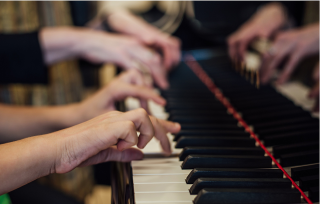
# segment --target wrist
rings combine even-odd
[[[83,48],[82,41],[85,35],[86,31],[91,29],[85,28],[70,27],[47,27],[42,29],[39,33],[39,39],[44,58],[46,64],[50,64],[69,58],[73,58],[79,56]]]

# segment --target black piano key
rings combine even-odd
[[[228,116],[216,118],[211,116],[201,116],[197,117],[179,116],[173,116],[169,119],[172,121],[182,123],[224,123],[233,124],[237,124],[238,121],[234,118],[232,116]]]
[[[311,117],[303,117],[301,118],[290,118],[280,121],[270,121],[266,122],[256,123],[253,125],[254,128],[257,133],[261,130],[269,129],[291,125],[306,123],[311,124],[311,123],[315,124],[319,124],[319,120]]]
[[[318,175],[319,173],[319,163],[315,164],[313,164],[305,166],[297,167],[292,168],[291,171],[291,176],[293,180],[297,181],[300,177],[314,175]]]
[[[315,140],[319,140],[319,131],[317,130],[308,130],[306,131],[297,131],[292,133],[288,133],[274,134],[269,136],[265,136],[264,138],[264,142],[265,146],[272,146],[277,145],[290,144],[294,143],[311,141]]]
[[[264,150],[259,147],[248,148],[236,147],[185,147],[179,156],[179,160],[182,161],[189,155],[193,154],[200,155],[249,155],[260,156],[264,156]]]
[[[219,101],[215,98],[199,98],[201,99],[195,98],[187,98],[189,99],[183,98],[169,98],[165,101],[167,101],[166,105],[177,104],[199,104],[204,103],[217,104],[221,105],[220,101]]]
[[[183,162],[181,166],[182,169],[205,168],[271,168],[272,166],[272,161],[270,157],[258,156],[248,156],[228,155],[230,156],[222,155],[189,155]]]
[[[182,136],[177,142],[175,147],[178,148],[183,148],[188,146],[207,147],[255,147],[255,140],[251,138],[233,137],[205,137],[201,136],[191,137],[186,137]]]
[[[261,100],[254,103],[250,103],[236,104],[238,103],[233,104],[234,107],[241,112],[243,112],[247,110],[259,109],[260,108],[276,106],[281,105],[287,105],[285,104],[291,105],[292,103],[291,101],[279,100],[281,101],[276,100],[276,101],[271,100],[263,101],[265,100]]]
[[[198,178],[193,184],[190,189],[190,194],[198,194],[199,191],[205,188],[276,188],[285,188],[290,189],[292,185],[291,181],[289,179],[279,178]]]
[[[212,115],[210,116],[223,115],[228,114],[227,109],[217,110],[194,110],[191,109],[187,110],[171,110],[170,112],[170,116],[173,115],[186,115],[191,117],[193,116],[204,115]]]
[[[205,103],[190,103],[192,104],[186,103],[177,103],[173,104],[167,104],[165,107],[165,109],[169,111],[172,110],[180,110],[189,109],[204,110],[202,109],[211,110],[216,110],[225,109],[225,108],[221,103],[217,104]]]
[[[223,129],[234,130],[240,130],[244,131],[244,128],[235,124],[211,124],[213,123],[208,124],[204,124],[184,123],[180,123],[181,127],[181,131],[188,130],[212,130],[210,129],[217,130]]]
[[[175,134],[174,141],[176,141],[181,138],[179,137],[186,136],[184,137],[193,136],[212,136],[231,137],[242,137],[246,138],[250,137],[250,134],[241,130],[188,130],[186,131],[180,131],[179,133]]]
[[[254,131],[259,135],[259,137],[263,139],[264,137],[265,136],[266,136],[279,133],[284,133],[296,131],[303,131],[313,129],[319,129],[319,124],[310,123],[312,124],[305,123],[301,123],[303,124],[295,124],[283,125],[282,127],[278,127],[270,128],[258,131]]]
[[[318,186],[319,188],[319,175],[312,175],[310,176],[304,176],[299,178],[299,186],[302,190],[307,191],[308,187],[316,187]]]
[[[197,204],[210,204],[215,203],[224,204],[229,203],[236,204],[234,203],[258,204],[256,203],[263,204],[270,204],[291,203],[301,203],[300,195],[301,196],[300,192],[296,189],[267,189],[247,188],[249,189],[244,188],[240,189],[216,188],[205,188],[200,191],[192,203]]]
[[[275,158],[279,158],[281,156],[279,155],[294,153],[298,151],[314,150],[318,150],[319,148],[319,141],[311,141],[309,142],[299,143],[287,145],[278,145],[273,147],[273,155]]]
[[[188,184],[192,184],[197,179],[202,177],[211,178],[283,178],[283,173],[280,169],[274,168],[274,169],[252,168],[194,168],[189,174],[186,179],[186,183]]]
[[[281,111],[268,113],[261,115],[249,115],[243,114],[243,119],[249,123],[251,124],[252,123],[267,122],[273,120],[281,120],[286,119],[292,117],[302,117],[306,116],[306,117],[310,116],[310,113],[304,112],[303,112],[300,110],[284,110],[286,111]]]
[[[308,187],[308,190],[307,188],[309,195],[310,196],[308,196],[311,201],[314,202],[319,202],[319,186],[315,187]]]
[[[222,112],[214,111],[210,111],[213,112],[217,112],[213,114],[209,113],[211,112],[204,113],[200,113],[204,111],[197,111],[190,113],[186,111],[187,112],[183,113],[184,111],[185,110],[181,110],[182,113],[171,113],[174,111],[169,111],[170,117],[169,116],[168,120],[172,120],[172,118],[179,117],[191,117],[189,118],[196,117],[213,117],[214,114],[214,117],[221,117],[230,116],[227,112],[226,110],[220,111]]]
[[[280,158],[280,164],[284,167],[301,165],[315,163],[319,163],[319,150],[309,150],[311,151],[306,151],[293,153],[289,154],[281,155]]]
[[[271,107],[265,107],[264,109],[254,110],[248,110],[243,113],[247,115],[252,115],[257,114],[262,115],[267,113],[280,111],[287,110],[292,110],[293,108],[298,109],[302,110],[300,111],[305,111],[299,107],[294,105],[290,106],[289,107],[286,103],[286,105],[275,106]]]

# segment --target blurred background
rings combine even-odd
[[[235,31],[255,13],[260,7],[269,2],[255,1],[246,2],[212,1],[199,2],[185,1],[112,1],[101,2],[91,1],[47,1],[43,2],[17,1],[0,1],[0,33],[21,33],[34,31],[49,26],[75,26],[86,27],[92,25],[97,19],[101,20],[108,12],[118,9],[127,9],[163,31],[181,38],[183,50],[226,45],[226,37]],[[81,59],[66,61],[52,65],[48,70],[47,79],[40,82],[28,83],[0,84],[0,102],[9,104],[38,106],[67,104],[80,101],[110,81],[116,73],[116,67],[111,64],[93,64]],[[54,188],[67,194],[84,203],[108,203],[110,199],[110,176],[108,164],[101,164],[95,167],[78,168],[65,175],[51,175],[36,181]],[[290,14],[290,22],[287,26],[292,28],[313,23],[319,21],[319,1],[294,2],[285,0],[284,4]],[[300,76],[308,86],[308,70],[297,68],[295,76]],[[102,28],[109,32],[113,32],[103,20]],[[303,67],[314,67],[305,65],[302,63],[314,63],[318,60],[317,56],[314,62],[310,60],[301,63]]]

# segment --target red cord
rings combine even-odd
[[[254,138],[259,145],[272,160],[277,166],[278,168],[282,170],[285,175],[292,183],[295,188],[298,189],[303,197],[307,202],[307,203],[312,204],[312,202],[304,193],[289,175],[277,161],[273,156],[266,148],[262,143],[257,136],[237,112],[234,107],[233,107],[222,93],[203,69],[202,68],[192,55],[189,54],[185,56],[185,62],[189,67],[198,77],[209,89],[216,97],[238,121],[245,129],[246,131],[250,133],[250,136]]]

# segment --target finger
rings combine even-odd
[[[163,98],[161,96],[151,89],[147,87],[141,86],[137,86],[128,84],[124,84],[121,86],[121,90],[119,90],[118,95],[116,98],[117,100],[121,100],[125,98],[130,96],[133,97],[144,100],[151,100],[158,104],[163,106],[166,104],[166,100]]]
[[[131,56],[135,59],[139,61],[139,62],[150,70],[151,74],[154,79],[156,83],[160,88],[165,89],[169,86],[168,82],[166,78],[166,71],[164,67],[162,66],[161,59],[160,55],[155,52],[152,52],[147,49],[143,47],[136,47],[135,52],[129,51]]]
[[[165,154],[166,155],[170,155],[172,151],[171,150],[171,146],[169,140],[167,136],[167,132],[166,130],[155,117],[150,116],[150,118],[152,122],[155,132],[155,138],[159,140],[160,142],[160,144]]]
[[[311,90],[309,94],[309,98],[315,98],[319,96],[319,80],[313,87]]]
[[[137,144],[138,142],[138,138],[136,130],[137,129],[136,125],[137,124],[130,120],[125,121],[119,122],[118,121],[118,125],[119,127],[120,122],[122,126],[117,128],[120,130],[123,129],[123,134],[118,135],[118,139],[119,139],[117,143],[117,147],[119,151],[122,151],[131,147]]]
[[[272,57],[268,58],[270,59],[269,64],[266,68],[261,77],[261,83],[266,84],[271,78],[275,70],[284,58],[287,56],[288,52],[289,51],[283,50],[282,50]]]
[[[146,100],[142,100],[141,98],[140,103],[141,108],[145,109],[150,116],[150,112],[148,106],[148,101]]]
[[[298,52],[294,52],[291,56],[288,62],[285,66],[276,83],[279,85],[282,84],[288,80],[291,75],[293,71],[296,67],[300,60],[301,60],[302,56],[299,51]]]
[[[319,97],[317,97],[315,104],[313,108],[314,113],[315,112],[319,112]]]
[[[181,125],[178,123],[164,120],[160,119],[157,119],[162,126],[164,127],[167,132],[174,133],[178,133],[181,129]]]
[[[119,151],[115,146],[113,146],[101,151],[97,154],[91,157],[83,162],[79,165],[81,167],[98,164],[101,163],[111,161],[125,162],[129,162],[135,160],[139,160],[143,159],[143,153],[138,149],[134,148],[130,148],[123,151]]]
[[[244,39],[239,43],[238,48],[238,53],[237,53],[241,62],[243,62],[245,58],[245,56],[249,42],[253,39],[248,38],[246,39]]]
[[[314,72],[313,70],[313,75],[312,76],[314,81],[319,81],[319,61],[315,67]]]
[[[120,81],[132,84],[143,86],[145,85],[143,77],[141,73],[141,72],[136,69],[131,69],[129,70],[124,72],[120,74],[120,76],[118,78]]]
[[[227,43],[228,41],[228,52],[230,57],[232,61],[235,61],[236,45],[235,37],[236,36],[232,35],[228,38]]]
[[[137,147],[142,148],[144,148],[146,145],[152,138],[155,134],[154,128],[147,113],[144,109],[140,108],[138,109],[127,112],[122,115],[122,120],[129,120],[133,122],[137,131],[141,132],[140,133],[138,140]]]
[[[125,70],[129,70],[134,69],[139,70],[139,66],[138,68],[137,64],[131,57],[124,54],[120,56],[122,57],[121,58],[117,64],[119,67],[124,69]]]
[[[172,46],[174,48],[172,48],[174,56],[174,62],[173,66],[174,66],[178,65],[181,59],[181,43],[180,39],[175,37],[171,37],[171,41],[173,41]]]
[[[159,42],[159,44],[158,44],[160,47],[163,53],[164,63],[163,63],[165,68],[168,69],[171,67],[172,67],[173,63],[173,55],[172,51],[169,46],[166,42]]]
[[[166,70],[164,68],[155,66],[152,66],[151,69],[151,74],[154,79],[156,84],[162,89],[166,89],[170,86],[169,85],[167,78]]]

